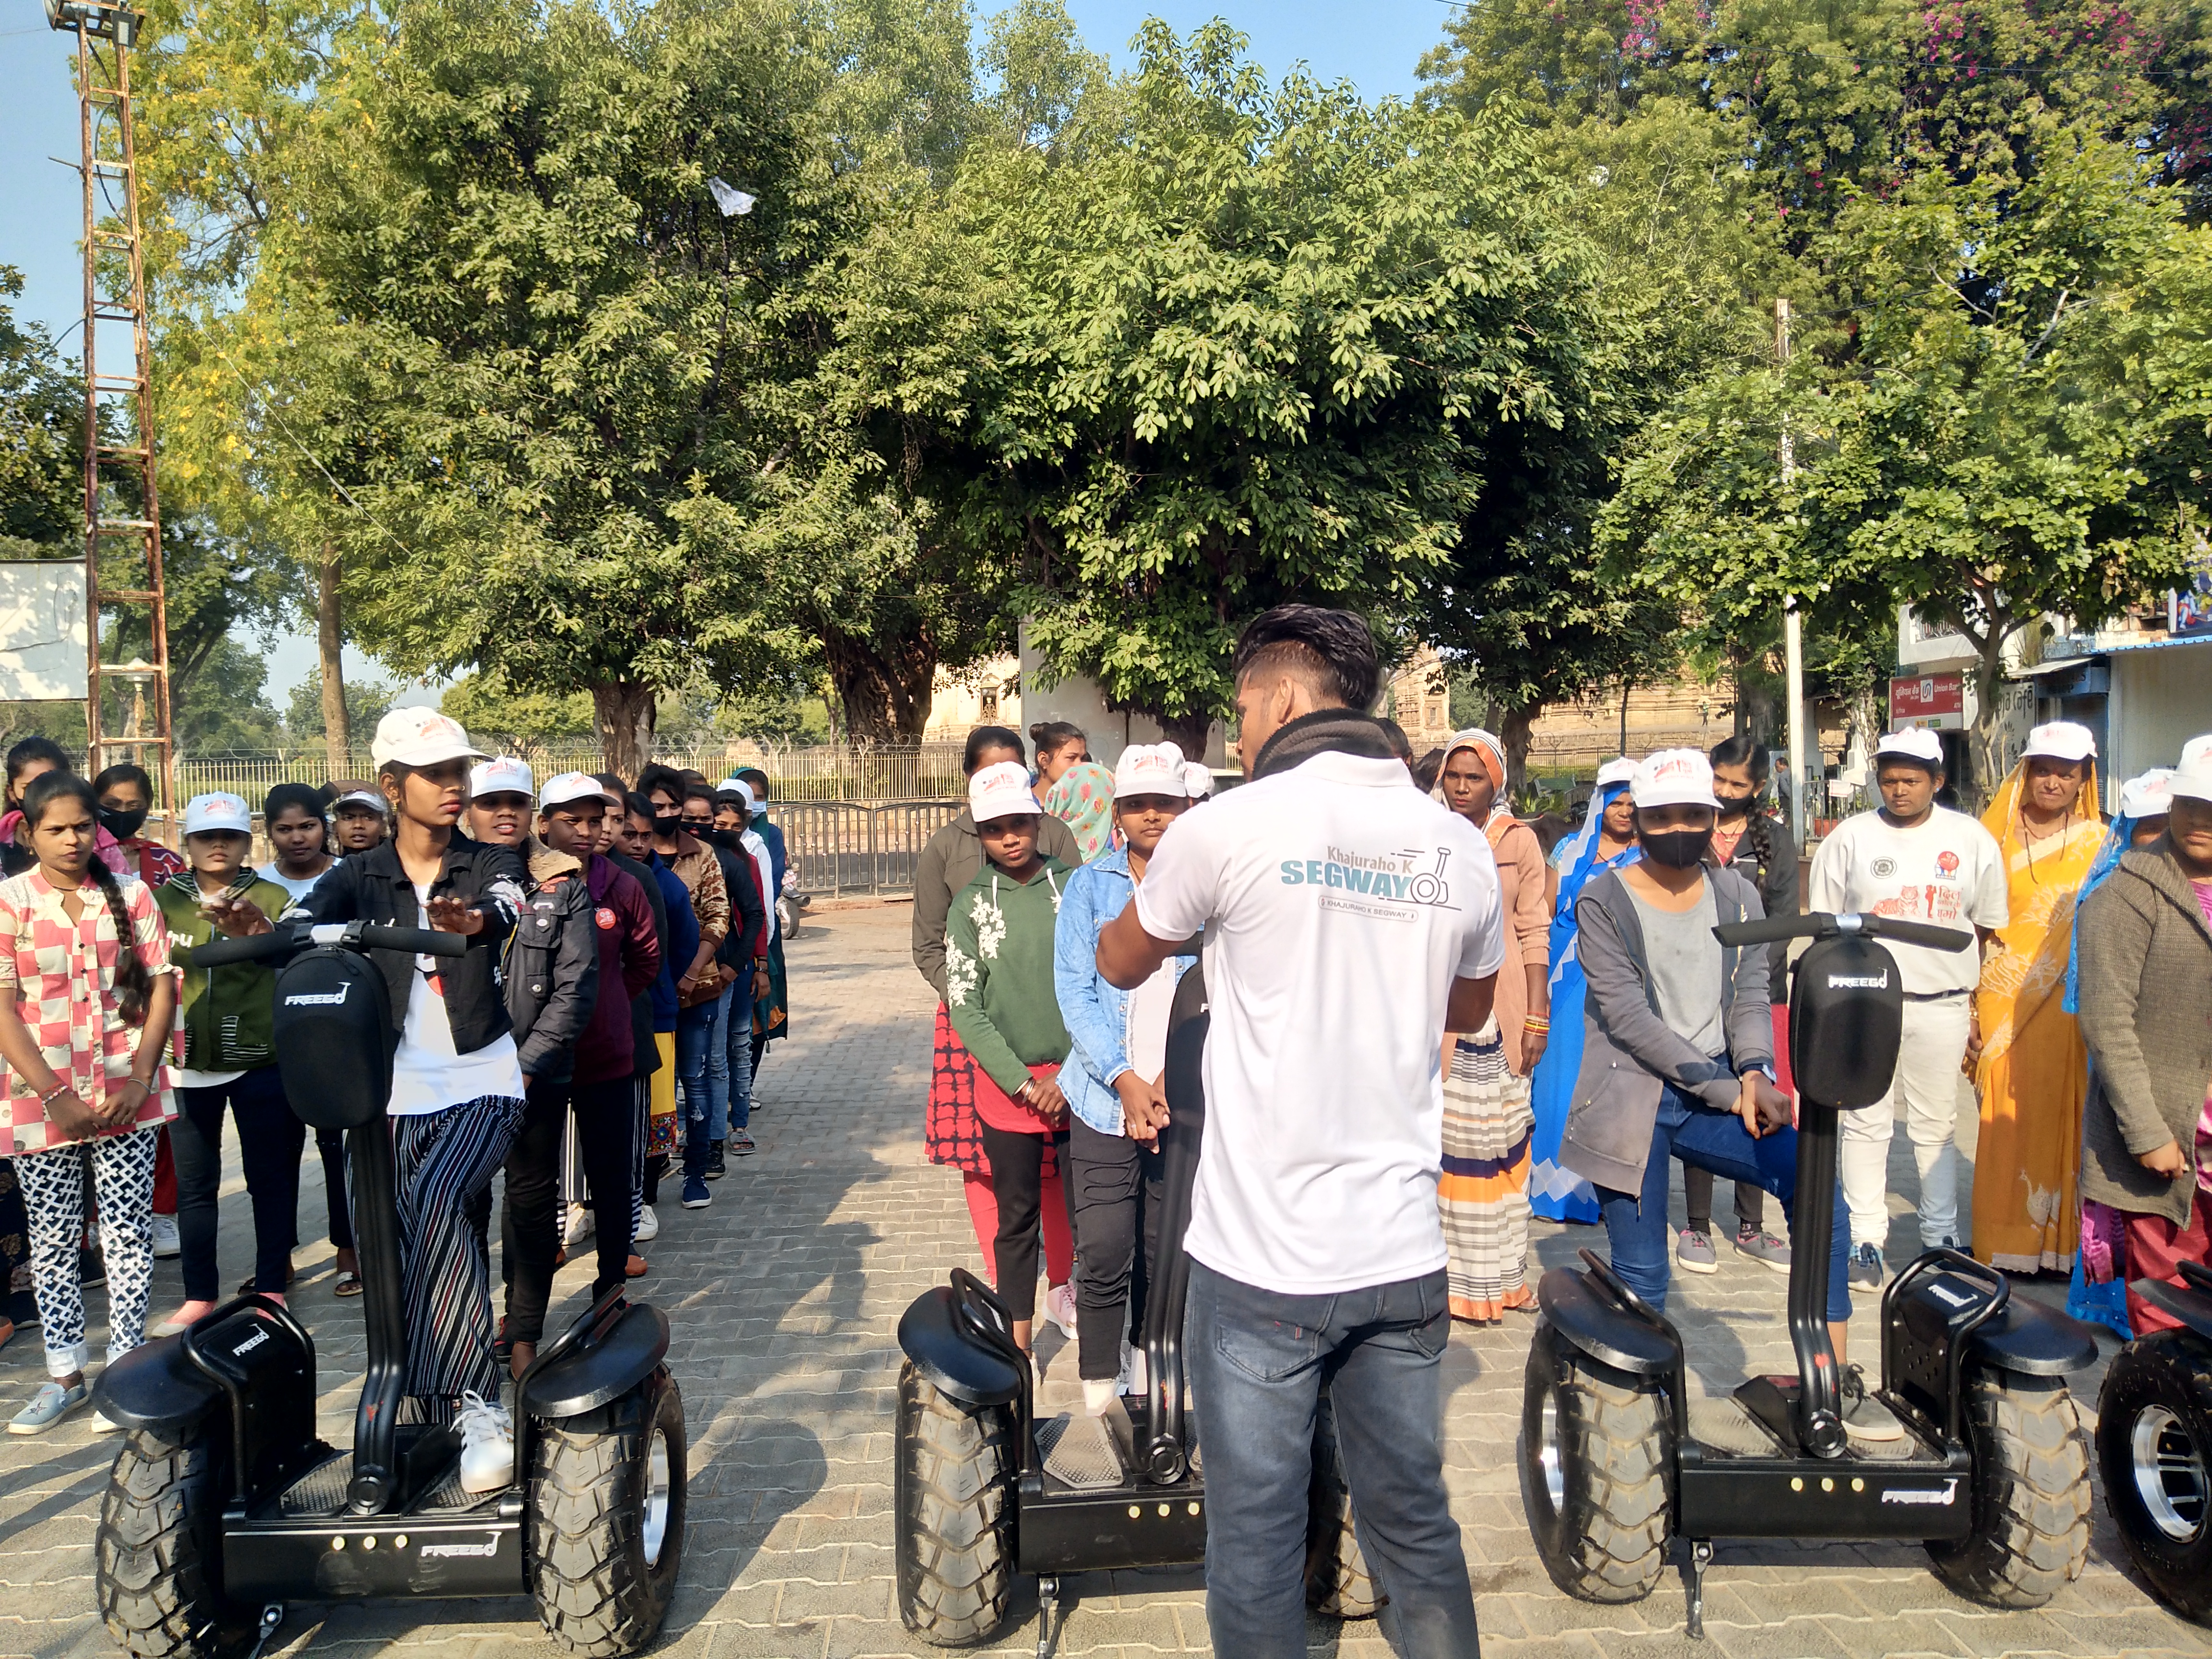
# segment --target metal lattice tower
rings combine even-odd
[[[175,814],[173,752],[165,592],[155,453],[150,349],[129,63],[141,17],[121,6],[96,0],[45,0],[50,25],[76,36],[84,211],[83,357],[87,423],[84,458],[84,532],[88,635],[87,773],[96,774],[120,750],[156,778],[156,809]],[[148,657],[123,664],[102,661],[103,611],[137,607],[149,613]],[[106,734],[105,690],[111,679],[132,685],[134,696],[120,735]]]

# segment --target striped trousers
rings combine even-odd
[[[489,1401],[498,1399],[501,1376],[493,1353],[494,1329],[487,1242],[471,1217],[520,1127],[526,1103],[522,1098],[487,1096],[443,1110],[392,1117],[408,1347],[406,1392],[416,1402],[420,1421],[450,1423],[460,1393],[471,1389]]]

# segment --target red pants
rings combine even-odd
[[[178,1210],[178,1184],[168,1128],[165,1124],[159,1133],[151,1212],[158,1215],[174,1216]]]
[[[2188,1227],[2179,1227],[2162,1216],[2124,1212],[2126,1240],[2127,1305],[2131,1326],[2137,1338],[2158,1330],[2180,1328],[2179,1322],[2137,1295],[2133,1285],[2136,1279],[2156,1279],[2180,1285],[2179,1264],[2182,1261],[2212,1262],[2212,1199],[2201,1186],[2196,1189]]]

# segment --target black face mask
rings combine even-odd
[[[124,810],[101,807],[98,815],[101,825],[119,842],[126,842],[137,835],[149,815],[149,808]]]
[[[680,813],[664,814],[655,814],[653,820],[656,835],[662,837],[673,837],[684,825]]]
[[[1683,830],[1639,834],[1638,844],[1645,856],[1658,864],[1674,868],[1689,868],[1701,860],[1710,847],[1712,830]]]

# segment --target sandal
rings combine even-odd
[[[359,1275],[352,1271],[342,1271],[337,1273],[334,1286],[334,1294],[341,1298],[362,1296],[364,1288]]]
[[[238,1286],[237,1294],[242,1296],[254,1293],[258,1275],[249,1274]],[[295,1276],[295,1270],[288,1265],[285,1278],[285,1291],[289,1290]]]

